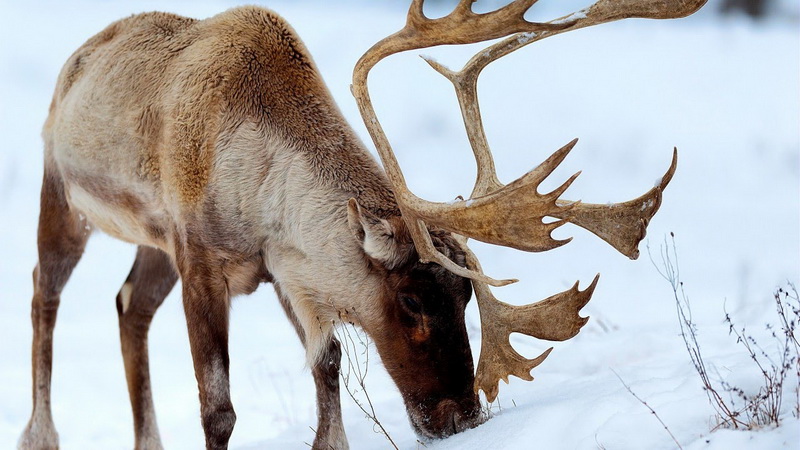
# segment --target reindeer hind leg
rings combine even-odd
[[[167,254],[158,249],[141,246],[137,249],[136,258],[132,268],[116,299],[119,322],[121,345],[131,405],[134,419],[135,449],[140,450],[163,449],[157,425],[152,395],[149,371],[148,342],[148,331],[155,312],[175,285],[178,276]]]
[[[82,255],[90,233],[89,226],[77,212],[71,210],[66,200],[63,182],[57,170],[52,167],[45,166],[41,196],[37,243],[39,260],[33,274],[34,290],[31,315],[33,330],[32,359],[33,407],[31,418],[18,443],[20,449],[49,449],[58,448],[58,436],[53,422],[51,410],[51,381],[53,350],[53,334],[61,292]]]

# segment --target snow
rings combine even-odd
[[[584,9],[573,13],[563,18],[552,21],[553,24],[563,24],[573,22],[587,17],[586,13],[587,9]]]
[[[522,32],[524,33],[519,33],[517,36],[517,42],[520,44],[524,45],[537,36],[537,33],[533,32]]]
[[[704,355],[723,376],[750,387],[761,377],[724,327],[723,302],[736,323],[762,335],[765,322],[775,323],[771,295],[775,287],[800,275],[800,54],[794,2],[782,2],[795,15],[752,24],[741,17],[720,18],[706,10],[694,18],[665,22],[636,20],[579,31],[543,41],[494,63],[481,78],[481,108],[501,180],[509,182],[577,135],[581,142],[539,190],[549,192],[580,168],[585,174],[563,195],[567,199],[626,201],[644,193],[669,164],[673,145],[679,147],[678,169],[649,228],[639,261],[629,261],[592,234],[571,225],[558,228],[555,238],[576,237],[570,244],[540,255],[472,243],[488,275],[523,281],[494,291],[503,301],[519,304],[541,299],[603,273],[592,300],[582,311],[592,320],[575,339],[557,344],[551,356],[532,372],[536,381],[502,384],[495,417],[482,426],[442,441],[425,443],[429,449],[544,448],[674,449],[674,442],[648,410],[624,389],[612,369],[657,412],[684,448],[795,448],[800,439],[800,424],[789,415],[791,395],[785,403],[786,417],[783,427],[747,432],[712,429],[712,412],[680,339],[671,290],[647,259],[647,242],[657,257],[665,235],[675,232],[683,280],[690,297]],[[13,448],[30,415],[31,272],[36,260],[36,229],[41,168],[40,132],[58,71],[73,49],[112,21],[135,12],[158,9],[204,18],[236,4],[228,0],[107,2],[82,0],[75,2],[0,2],[0,212],[0,448]],[[94,236],[63,294],[54,340],[53,413],[63,449],[130,448],[133,442],[132,423],[118,339],[115,298],[132,264],[135,248],[100,234]],[[234,301],[230,337],[232,397],[238,417],[230,448],[306,448],[316,425],[313,383],[301,348],[269,285]],[[375,68],[370,85],[376,111],[393,144],[411,189],[423,198],[441,202],[471,191],[475,170],[451,86],[412,53],[387,59]],[[303,37],[345,115],[365,141],[370,142],[349,89],[351,70],[361,53],[380,38],[403,27],[405,3],[270,1]],[[202,448],[197,393],[180,299],[176,288],[156,315],[150,334],[152,379],[159,425],[166,449]],[[374,357],[367,385],[380,420],[402,449],[419,448],[396,389]],[[344,394],[344,421],[352,448],[387,448],[387,442]],[[483,47],[427,49],[437,60],[458,66]],[[513,334],[512,343],[525,355],[539,354],[552,344]],[[480,347],[479,317],[472,301],[466,314],[475,357]]]

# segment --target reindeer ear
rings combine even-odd
[[[402,220],[395,223],[378,217],[361,207],[355,199],[351,198],[348,202],[348,225],[366,254],[389,269],[393,269],[403,263],[408,257],[411,245],[400,241],[399,236],[403,233],[398,227],[402,226]]]

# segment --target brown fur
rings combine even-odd
[[[150,384],[147,339],[150,323],[157,309],[172,289],[179,277],[167,255],[159,250],[148,247],[139,247],[131,272],[117,297],[121,345],[134,420],[135,440],[135,448],[157,448],[161,446],[155,415]]]
[[[71,55],[60,75],[44,131],[45,166],[39,234],[39,258],[32,314],[34,330],[33,355],[34,411],[19,445],[23,448],[53,447],[58,443],[49,408],[52,331],[60,292],[94,227],[139,246],[136,261],[117,298],[123,354],[134,416],[137,448],[160,448],[150,389],[147,343],[149,321],[179,276],[182,280],[183,299],[201,404],[201,415],[208,448],[225,448],[236,420],[229,394],[228,314],[231,297],[252,292],[260,282],[272,282],[307,351],[318,395],[318,448],[346,447],[339,400],[338,371],[341,352],[331,329],[345,312],[372,336],[387,368],[404,396],[414,427],[425,436],[445,436],[478,423],[478,403],[472,388],[472,363],[462,314],[470,293],[469,283],[435,265],[419,263],[384,174],[341,116],[304,45],[279,15],[257,7],[241,7],[200,22],[166,13],[140,14],[115,22]],[[435,244],[463,266],[463,255],[448,234],[434,233]],[[418,300],[419,310],[409,305],[409,295]]]

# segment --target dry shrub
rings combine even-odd
[[[800,303],[797,290],[792,283],[775,291],[773,296],[775,303],[778,325],[766,325],[777,351],[767,352],[744,327],[738,327],[726,310],[725,319],[730,334],[736,337],[736,343],[743,346],[762,378],[759,389],[753,394],[720,378],[715,368],[704,360],[698,337],[698,329],[692,317],[691,305],[681,280],[674,234],[670,232],[670,238],[666,239],[660,250],[660,264],[655,261],[649,247],[648,252],[655,267],[672,289],[683,340],[692,363],[701,380],[705,392],[718,420],[716,428],[755,429],[767,426],[779,426],[782,419],[781,409],[784,396],[784,387],[791,386],[794,390],[793,416],[800,419],[800,346],[795,333],[800,317]],[[716,376],[712,380],[710,369]]]

